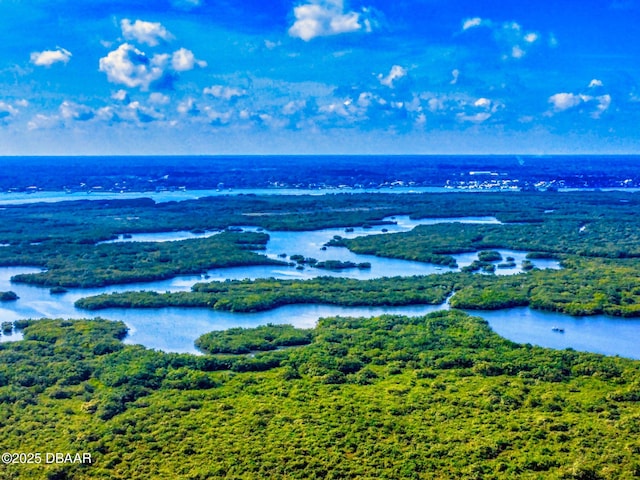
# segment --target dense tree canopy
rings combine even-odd
[[[151,200],[79,202],[6,207],[0,230],[0,265],[37,265],[47,271],[18,277],[14,280],[52,287],[52,294],[69,288],[165,278],[221,266],[259,264],[273,261],[258,253],[268,234],[227,231],[205,239],[164,243],[96,244],[117,234],[177,230],[222,230],[237,224],[295,230],[377,224],[392,215],[406,214],[415,217],[496,216],[503,225],[442,224],[419,227],[412,232],[334,240],[357,252],[454,266],[453,253],[484,251],[472,270],[419,277],[387,278],[363,281],[327,277],[303,281],[267,279],[202,283],[185,293],[134,292],[85,298],[77,302],[82,308],[187,306],[241,312],[263,310],[290,303],[327,303],[345,305],[441,304],[450,294],[451,309],[422,317],[327,318],[308,331],[279,325],[207,333],[196,341],[203,355],[169,354],[122,343],[127,326],[105,320],[23,320],[2,325],[3,330],[20,329],[25,339],[0,344],[0,441],[5,452],[89,452],[92,464],[3,465],[2,477],[7,479],[292,478],[626,479],[640,476],[640,393],[640,362],[613,357],[515,344],[495,335],[484,321],[454,309],[493,309],[521,305],[579,315],[640,316],[640,224],[638,195],[610,192],[413,195],[342,195],[286,197],[219,197],[179,203],[155,204]],[[537,270],[529,260],[522,265],[526,273],[504,277],[490,273],[513,261],[494,252],[502,248],[531,251],[530,257],[552,257],[562,261],[563,270]]]
[[[311,332],[287,327],[232,330],[209,338],[223,351],[250,346],[252,350],[268,338],[277,343],[287,338],[300,345],[258,354],[179,355],[156,352],[118,342],[126,330],[122,324],[105,321],[46,320],[22,322],[25,341],[0,344],[0,439],[6,452],[91,452],[92,465],[4,465],[3,478],[142,479],[168,477],[178,479],[209,478],[537,478],[564,479],[579,478],[628,479],[640,472],[637,454],[639,362],[570,351],[558,351],[514,344],[493,334],[483,320],[452,311],[414,318],[394,316],[325,319]]]
[[[49,245],[45,247],[37,245],[23,251],[20,256],[12,258],[11,263],[37,265],[48,269],[40,273],[24,274],[16,275],[12,281],[46,286],[79,287],[92,287],[126,283],[160,280],[186,274],[199,274],[213,268],[248,265],[273,264],[282,264],[250,250],[263,249],[269,235],[262,233],[244,233],[226,232],[209,238],[185,240],[178,242],[138,242],[89,245],[59,244],[55,250]]]

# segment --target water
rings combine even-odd
[[[308,304],[304,305],[291,305],[263,312],[251,313],[234,313],[204,309],[169,308],[159,309],[107,309],[96,313],[101,317],[125,322],[131,330],[124,343],[139,344],[165,351],[195,353],[194,340],[206,332],[234,327],[252,327],[269,323],[288,323],[303,328],[313,327],[319,318],[335,316],[372,316],[387,313],[416,316],[445,308],[449,305],[417,305],[402,307],[343,307],[327,305]],[[603,316],[575,317],[520,307],[496,311],[469,311],[468,313],[485,318],[496,333],[517,343],[528,343],[556,349],[573,348],[578,350],[640,359],[640,348],[637,341],[640,319],[622,319]],[[1,304],[0,321],[11,321],[23,318],[85,318],[95,316],[96,312],[88,312],[74,308],[73,302],[81,297],[104,292],[138,290],[145,286],[147,290],[170,291],[188,290],[192,282],[200,277],[183,277],[151,284],[136,284],[98,289],[75,290],[59,295],[51,295],[47,289],[8,283],[10,275],[38,270],[22,267],[0,268],[0,290],[11,288],[21,297],[17,302]],[[22,335],[15,333],[11,336],[1,335],[0,341],[20,340]],[[565,329],[563,333],[554,332],[553,328]]]
[[[200,238],[206,238],[220,233],[220,231],[207,231],[200,233],[196,233],[189,231],[176,231],[174,232],[157,232],[147,233],[125,234],[121,234],[116,239],[99,242],[97,243],[121,243],[137,241],[138,242],[159,242],[176,241]]]
[[[289,305],[268,311],[252,313],[234,313],[203,309],[167,308],[154,310],[126,309],[112,309],[100,311],[102,317],[124,321],[130,328],[129,334],[125,339],[125,343],[132,344],[139,343],[149,347],[167,351],[190,353],[199,353],[194,345],[195,339],[205,333],[215,330],[223,330],[234,327],[253,327],[269,323],[282,324],[291,324],[300,328],[311,328],[317,324],[318,319],[335,316],[368,317],[389,313],[413,316],[418,316],[448,307],[444,305],[425,305],[401,307],[343,307],[327,305],[308,304],[304,305]]]
[[[601,315],[585,317],[575,317],[554,312],[543,312],[524,307],[493,311],[468,311],[469,314],[484,317],[496,333],[517,343],[528,343],[556,349],[572,348],[576,350],[640,359],[640,347],[637,334],[640,330],[640,319],[626,319]],[[553,331],[560,328],[562,332]]]
[[[251,327],[268,323],[288,323],[300,327],[312,327],[320,317],[337,316],[372,316],[387,313],[406,315],[422,315],[436,310],[449,308],[447,304],[437,306],[419,305],[404,307],[344,307],[309,304],[287,306],[265,312],[241,314],[203,309],[168,308],[162,309],[110,309],[97,312],[100,317],[124,321],[131,330],[124,343],[139,344],[164,351],[197,353],[193,343],[196,338],[206,332],[240,326]],[[279,253],[299,254],[316,258],[358,262],[369,261],[372,265],[370,270],[343,270],[338,272],[309,268],[301,271],[289,266],[262,266],[216,269],[208,272],[208,281],[231,279],[280,278],[308,278],[325,275],[364,279],[385,276],[443,273],[451,269],[423,263],[353,254],[344,248],[332,247],[322,250],[323,245],[335,235],[351,238],[365,234],[381,234],[384,227],[389,233],[409,230],[417,225],[456,221],[479,223],[500,223],[493,217],[413,220],[405,216],[389,217],[397,224],[377,226],[372,229],[354,228],[351,233],[340,229],[326,229],[310,232],[271,232],[266,254],[275,258]],[[640,347],[635,340],[640,330],[640,320],[610,318],[603,316],[579,318],[521,308],[488,312],[468,312],[485,318],[497,333],[513,341],[560,349],[567,348],[640,359]],[[0,271],[0,291],[13,290],[20,296],[19,301],[0,303],[0,321],[12,321],[23,318],[84,318],[96,316],[94,312],[75,309],[74,302],[80,298],[101,293],[149,290],[161,292],[189,291],[193,284],[204,280],[201,275],[183,276],[167,280],[90,289],[73,289],[66,293],[53,295],[46,288],[10,283],[10,277],[20,273],[35,273],[41,269],[30,267],[2,267]],[[190,232],[138,234],[119,241],[167,241],[193,238]],[[477,258],[477,252],[454,255],[460,266],[468,265]],[[500,249],[503,258],[511,255],[519,266],[527,253]],[[550,260],[533,260],[537,268],[559,268],[558,262]],[[0,336],[0,341],[20,340],[20,332]],[[519,267],[509,269],[497,269],[495,274],[512,274],[520,271]],[[564,328],[564,333],[553,332],[553,327]],[[204,237],[216,232],[204,232]]]
[[[302,232],[280,231],[268,231],[270,238],[265,250],[260,252],[273,259],[288,261],[291,255],[301,255],[306,258],[314,258],[319,261],[334,260],[357,263],[370,262],[371,269],[350,269],[334,271],[309,267],[300,270],[294,267],[282,266],[262,266],[218,269],[208,272],[209,280],[267,278],[265,277],[306,279],[321,276],[349,278],[364,280],[385,277],[423,275],[459,270],[432,264],[357,254],[341,247],[324,247],[326,243],[336,236],[347,238],[354,238],[358,236],[402,232],[408,231],[419,225],[431,225],[441,223],[501,224],[495,217],[473,217],[422,219],[417,220],[404,216],[394,216],[382,219],[395,224],[378,225],[371,228],[354,227],[349,229],[333,228]],[[156,242],[182,240],[192,238],[202,238],[217,234],[219,232],[205,232],[198,234],[185,231],[176,232],[144,233],[122,236],[109,242],[151,241]],[[521,272],[520,264],[525,258],[526,252],[500,250],[503,257],[512,256],[516,262],[516,267],[496,270],[496,274],[505,275]],[[469,265],[477,258],[477,252],[452,255],[461,267]],[[558,262],[553,260],[535,260],[534,264],[539,268],[559,268]],[[242,226],[243,231],[252,231],[263,230],[252,226]],[[281,254],[286,254],[287,258],[282,258]],[[193,282],[202,280],[198,277]]]
[[[333,155],[255,156],[233,155],[202,156],[3,157],[3,165],[10,174],[0,178],[0,190],[13,192],[0,195],[0,204],[63,200],[153,197],[158,202],[193,199],[204,196],[255,193],[271,195],[323,194],[341,192],[434,192],[503,191],[527,184],[575,189],[618,189],[628,191],[639,186],[634,179],[639,156],[575,155],[548,156],[512,155]],[[83,191],[65,194],[63,189],[78,189]],[[26,189],[33,193],[12,193],[17,189]],[[229,191],[227,187],[243,187]],[[492,172],[486,176],[479,172]],[[271,188],[254,188],[267,185]]]
[[[380,307],[344,307],[325,305],[291,305],[268,311],[253,313],[234,313],[204,309],[171,308],[155,309],[107,309],[94,313],[75,308],[74,302],[83,297],[104,293],[147,290],[163,291],[187,291],[195,283],[202,280],[200,276],[179,277],[165,281],[113,286],[91,289],[74,289],[62,294],[51,294],[48,289],[35,286],[10,283],[11,276],[23,273],[36,273],[41,269],[29,267],[2,267],[0,271],[0,291],[12,290],[18,294],[20,300],[0,304],[0,321],[12,321],[25,318],[87,318],[96,316],[125,322],[130,330],[124,343],[139,344],[165,351],[195,353],[194,340],[206,332],[234,327],[251,327],[268,323],[290,323],[298,327],[307,328],[314,326],[319,318],[338,315],[349,316],[372,316],[388,313],[418,315],[448,307],[444,305],[434,306]],[[246,276],[245,268],[232,269],[221,269],[217,273],[221,279]],[[277,275],[275,271],[269,270],[270,266],[260,266],[254,273],[257,279]],[[23,338],[18,331],[9,336],[5,335],[0,336],[0,342],[18,340]],[[288,278],[284,275],[278,278]]]
[[[443,187],[409,187],[365,188],[337,188],[328,188],[307,189],[299,188],[249,188],[194,190],[177,190],[134,192],[87,192],[83,191],[68,193],[57,191],[39,191],[32,193],[15,192],[7,193],[0,193],[0,205],[14,205],[36,203],[52,203],[66,201],[89,200],[137,199],[143,197],[152,199],[158,203],[173,201],[195,200],[201,198],[212,196],[239,195],[253,194],[258,195],[321,195],[341,193],[387,193],[392,194],[415,193],[477,192],[488,191],[483,189],[456,190]]]
[[[150,198],[159,203],[174,201],[196,200],[204,197],[232,195],[245,195],[249,194],[260,195],[321,195],[341,193],[350,193],[354,194],[369,193],[403,194],[410,193],[475,193],[505,191],[500,189],[474,188],[420,187],[403,187],[359,188],[319,188],[315,189],[293,188],[239,188],[229,189],[183,190],[149,191],[135,192],[131,191],[119,192],[101,191],[89,192],[81,191],[70,193],[58,191],[39,191],[32,193],[15,192],[5,193],[0,193],[0,205],[15,205],[37,203],[51,203],[67,201],[88,200],[102,200]],[[640,191],[640,188],[626,187],[611,187],[609,188],[560,188],[560,192],[585,191],[619,191],[633,193]],[[506,189],[510,191],[514,189]]]

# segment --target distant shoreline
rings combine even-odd
[[[192,200],[210,196],[261,195],[317,195],[374,193],[391,194],[453,193],[516,193],[520,190],[508,189],[501,189],[430,187],[385,187],[364,189],[343,187],[310,189],[302,188],[275,188],[243,188],[221,190],[213,189],[195,190],[137,191],[115,192],[110,191],[88,192],[80,192],[50,191],[44,190],[33,192],[0,192],[0,205],[18,205],[36,203],[53,203],[71,201],[98,200],[115,200],[149,198],[158,203]],[[612,187],[608,188],[563,188],[556,191],[563,193],[577,191],[617,191],[625,193],[635,193],[640,191],[640,187]]]
[[[71,196],[78,195],[119,194],[153,195],[165,192],[183,191],[188,193],[206,191],[208,195],[233,194],[258,191],[265,194],[343,192],[403,191],[432,192],[547,190],[586,189],[617,189],[628,191],[632,188],[640,188],[640,156],[628,155],[613,156],[593,155],[568,156],[484,155],[379,155],[375,156],[333,155],[299,155],[293,156],[145,156],[66,157],[0,157],[4,172],[0,182],[0,190],[12,194],[49,194],[67,192]]]

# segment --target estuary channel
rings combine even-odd
[[[364,280],[383,277],[437,274],[457,270],[425,263],[355,254],[342,247],[323,247],[335,234],[349,239],[361,235],[380,234],[407,231],[419,225],[447,222],[476,223],[501,223],[493,217],[474,217],[412,220],[403,215],[386,219],[396,223],[368,228],[361,227],[350,229],[337,228],[303,232],[268,232],[270,239],[263,253],[272,258],[282,259],[282,254],[312,257],[319,261],[336,260],[371,264],[367,269],[326,270],[306,267],[302,270],[292,266],[262,266],[213,269],[205,275],[182,276],[162,281],[112,286],[92,289],[73,289],[66,293],[52,296],[47,288],[14,283],[9,280],[16,274],[41,271],[37,268],[21,267],[0,267],[0,291],[12,290],[20,297],[17,301],[0,304],[0,321],[12,321],[25,318],[88,318],[97,314],[76,308],[73,303],[80,298],[105,293],[144,290],[162,292],[188,291],[196,282],[262,278],[305,279],[320,276],[332,276]],[[372,316],[384,314],[410,315],[415,316],[450,307],[446,305],[415,305],[403,307],[343,307],[317,304],[291,305],[256,313],[233,313],[200,308],[112,309],[101,310],[98,315],[103,318],[125,321],[130,330],[124,343],[139,344],[162,351],[197,353],[193,340],[206,332],[234,327],[252,327],[269,323],[286,323],[301,327],[313,327],[319,318],[334,316]],[[640,359],[640,348],[637,341],[640,331],[640,320],[600,316],[580,318],[522,308],[514,308],[497,311],[469,312],[485,318],[498,334],[513,341],[560,349],[566,348]],[[175,241],[218,233],[164,232],[157,233],[125,235],[114,241]],[[503,257],[513,257],[516,267],[497,270],[496,274],[506,275],[518,273],[527,252],[499,250]],[[477,252],[454,255],[460,268],[471,264],[477,257]],[[536,259],[532,261],[537,268],[560,268],[557,261]],[[15,331],[12,335],[2,334],[0,341],[19,340],[21,334]],[[255,232],[256,227],[240,227]]]

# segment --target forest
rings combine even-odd
[[[454,308],[477,310],[493,310],[518,306],[528,306],[534,309],[561,312],[569,315],[582,316],[604,314],[623,317],[640,317],[640,287],[638,280],[639,260],[586,259],[578,257],[568,257],[563,261],[564,269],[545,271],[536,269],[528,273],[504,276],[470,274],[466,272],[406,277],[389,277],[362,281],[324,277],[307,280],[287,280],[265,279],[205,283],[196,284],[190,292],[160,293],[149,291],[114,293],[85,297],[76,302],[77,307],[89,310],[112,308],[200,307],[233,312],[252,312],[272,309],[283,305],[311,303],[319,303],[346,306],[394,306],[420,304],[442,304],[450,295],[449,304]]]
[[[2,215],[5,220],[0,226],[0,244],[8,244],[2,258],[4,264],[17,247],[54,245],[62,241],[78,245],[95,243],[115,238],[118,234],[186,230],[222,230],[230,226],[252,225],[270,230],[312,230],[331,227],[350,227],[393,222],[384,218],[395,215],[409,215],[414,218],[442,218],[476,216],[494,216],[502,222],[516,224],[542,224],[545,229],[562,227],[564,221],[581,226],[588,222],[601,227],[590,234],[604,234],[607,226],[612,235],[622,233],[614,228],[618,219],[621,228],[639,222],[635,217],[640,200],[635,194],[623,192],[518,192],[486,193],[407,194],[371,193],[361,194],[340,193],[325,195],[227,195],[175,202],[155,203],[152,199],[120,200],[81,200],[48,204],[3,205]]]
[[[319,303],[349,306],[371,306],[425,304],[442,304],[454,288],[453,277],[449,274],[417,277],[395,277],[364,281],[341,278],[323,277],[307,280],[278,280],[274,279],[236,280],[221,282],[199,283],[194,286],[191,292],[162,293],[147,291],[104,294],[82,298],[76,302],[76,306],[89,310],[97,310],[107,308],[158,308],[171,306],[182,307],[202,307],[235,312],[252,312],[272,309],[283,305],[305,303]]]
[[[639,362],[568,350],[558,351],[516,344],[496,336],[483,320],[450,310],[422,317],[328,318],[309,331],[290,327],[238,329],[204,337],[199,341],[213,353],[201,356],[163,353],[120,343],[127,330],[123,324],[99,320],[43,320],[22,322],[24,341],[0,344],[0,441],[8,452],[91,452],[93,463],[86,465],[3,465],[3,478],[12,479],[285,478],[472,478],[627,479],[640,475]],[[268,350],[246,356],[245,351]],[[290,345],[271,351],[273,345]]]
[[[406,233],[366,236],[353,239],[335,239],[332,244],[346,246],[354,252],[421,261],[456,267],[452,254],[500,248],[529,251],[541,256],[559,258],[563,255],[602,258],[640,258],[640,222],[636,213],[640,205],[640,196],[618,192],[579,192],[563,193],[515,192],[471,194],[342,194],[318,196],[263,196],[247,195],[212,197],[181,202],[156,203],[149,199],[77,201],[51,204],[11,205],[4,207],[0,235],[0,266],[23,265],[43,267],[47,272],[18,276],[15,281],[49,286],[84,287],[162,279],[189,273],[201,273],[210,268],[237,265],[256,265],[275,262],[254,252],[269,239],[266,233],[225,231],[233,226],[250,225],[269,230],[306,230],[392,223],[394,215],[409,215],[414,218],[477,216],[495,216],[503,225],[436,224],[422,226]],[[208,238],[162,244],[145,243],[136,245],[100,243],[126,233],[178,231],[223,232]]]
[[[159,280],[187,274],[204,274],[208,269],[235,266],[270,264],[285,264],[251,251],[263,249],[268,237],[265,233],[248,233],[224,232],[211,237],[200,239],[191,239],[179,242],[147,242],[143,244],[131,242],[115,243],[107,243],[96,245],[77,245],[61,243],[43,248],[39,245],[32,245],[23,249],[19,255],[13,255],[8,264],[22,264],[39,266],[46,270],[42,272],[16,275],[12,280],[16,282],[45,286],[89,288],[107,285]]]
[[[482,319],[461,311],[525,306],[575,315],[640,316],[640,195],[616,192],[524,192],[497,194],[343,194],[320,196],[230,196],[161,204],[150,200],[94,201],[5,206],[0,231],[0,266],[37,266],[43,272],[13,277],[13,281],[51,288],[52,296],[74,289],[197,274],[220,267],[283,263],[261,254],[272,231],[388,224],[399,214],[414,218],[492,216],[503,223],[490,225],[451,223],[421,226],[410,231],[331,240],[355,252],[441,264],[443,274],[363,280],[329,277],[300,280],[264,279],[198,283],[186,293],[130,292],[81,298],[76,305],[90,312],[106,308],[155,308],[174,306],[241,312],[261,311],[288,304],[385,305],[441,304],[447,300],[452,308],[420,317],[324,318],[311,330],[275,324],[208,332],[196,340],[201,355],[166,353],[123,343],[128,326],[105,319],[22,319],[2,326],[20,331],[23,340],[0,343],[0,441],[8,453],[48,452],[91,453],[92,464],[4,464],[0,477],[10,479],[207,479],[216,478],[439,479],[626,479],[640,477],[640,361],[512,343],[496,335]],[[120,235],[181,230],[215,233],[211,237],[171,242],[101,243]],[[519,275],[497,275],[513,259],[499,254],[498,249],[531,251]],[[454,253],[481,252],[474,267],[457,271]],[[550,257],[561,262],[560,270],[537,270],[531,260]],[[21,302],[12,291],[3,291],[3,302]],[[267,230],[258,232],[236,231],[245,224]]]

